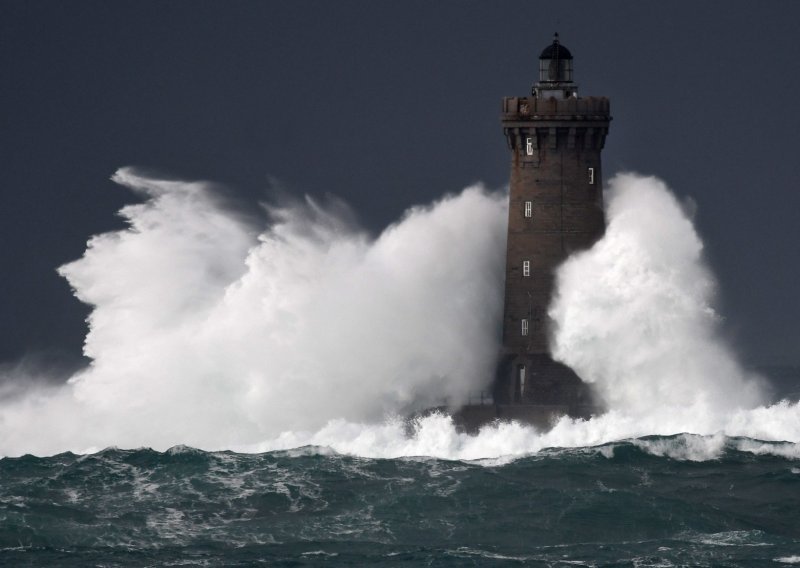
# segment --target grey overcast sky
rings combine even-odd
[[[108,179],[120,166],[135,165],[180,178],[213,180],[227,186],[241,206],[256,206],[274,178],[292,193],[337,194],[352,205],[364,226],[376,233],[410,205],[427,202],[479,180],[494,188],[507,184],[509,159],[499,123],[500,98],[529,93],[539,54],[557,30],[573,55],[581,94],[609,96],[614,118],[604,154],[605,175],[628,169],[661,177],[682,197],[691,196],[698,205],[697,223],[719,282],[726,331],[748,363],[800,363],[799,218],[800,82],[800,2],[683,2],[391,1],[75,1],[0,1],[0,266],[0,362],[33,355],[78,362],[88,309],[73,298],[54,268],[81,255],[89,235],[121,227],[115,211],[137,198]]]

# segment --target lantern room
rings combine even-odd
[[[539,82],[533,87],[532,94],[538,98],[548,98],[553,97],[559,99],[577,96],[577,85],[573,83],[573,57],[569,50],[560,43],[558,32],[556,33],[552,43],[543,50],[539,58]]]

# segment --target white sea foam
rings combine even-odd
[[[742,369],[718,333],[719,318],[714,310],[714,281],[702,258],[702,245],[687,214],[660,180],[620,174],[609,183],[607,235],[590,250],[572,257],[558,272],[558,293],[549,314],[556,320],[552,351],[598,389],[610,412],[588,421],[561,418],[548,433],[517,424],[492,424],[473,437],[456,431],[447,416],[433,415],[419,420],[410,436],[402,420],[385,418],[448,399],[455,404],[490,382],[498,345],[507,196],[475,186],[426,207],[416,207],[374,239],[351,224],[342,204],[310,201],[280,208],[266,207],[269,222],[262,227],[228,210],[208,184],[155,180],[121,169],[114,180],[141,193],[145,202],[121,210],[129,229],[92,237],[83,258],[59,268],[80,300],[92,306],[85,351],[93,363],[61,387],[16,387],[0,406],[0,454],[73,452],[110,446],[168,448],[182,443],[204,449],[285,450],[307,446],[372,457],[428,456],[501,462],[552,447],[595,446],[650,435],[687,434],[667,439],[636,441],[644,450],[676,459],[712,459],[729,447],[728,436],[787,442],[781,445],[742,440],[737,449],[797,458],[800,439],[800,411],[796,402],[764,406],[758,379]],[[4,386],[12,384],[15,370],[6,366]]]

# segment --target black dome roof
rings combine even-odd
[[[551,59],[570,60],[574,58],[567,48],[560,44],[557,32],[554,37],[553,43],[546,47],[542,52],[539,58],[542,59]]]

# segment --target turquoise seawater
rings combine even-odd
[[[319,447],[251,455],[177,448],[166,452],[109,449],[92,455],[29,456],[0,459],[0,565],[7,566],[355,566],[760,566],[800,565],[800,460],[740,451],[731,443],[714,459],[692,461],[656,456],[632,441],[595,448],[549,450],[518,459],[465,462],[427,458],[369,459],[336,454]],[[672,443],[673,439],[653,437],[648,442]]]

